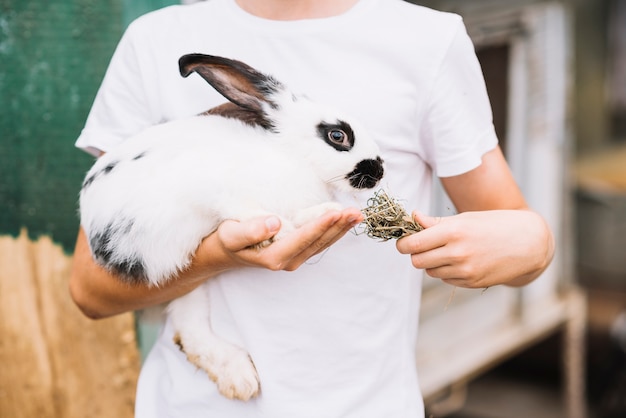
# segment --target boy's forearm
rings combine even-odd
[[[266,216],[242,222],[224,221],[217,230],[202,241],[195,253],[189,266],[175,277],[156,287],[143,284],[128,284],[94,262],[83,229],[79,231],[74,257],[74,264],[70,280],[70,292],[75,302],[89,318],[102,318],[171,301],[191,291],[209,279],[226,271],[246,266],[275,270],[293,271],[314,255],[323,251],[343,236],[363,219],[361,212],[355,208],[348,208],[341,211],[329,211],[317,219],[311,221],[269,246],[261,247],[257,245],[276,235],[281,226],[279,219],[272,216]]]
[[[103,318],[167,302],[191,291],[201,284],[208,278],[226,269],[224,268],[216,269],[212,274],[206,267],[200,268],[194,263],[177,277],[157,287],[148,285],[144,283],[133,284],[123,281],[94,262],[86,240],[85,233],[80,229],[74,254],[74,262],[70,279],[70,292],[74,301],[85,315],[93,319]]]

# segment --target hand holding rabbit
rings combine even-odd
[[[251,242],[258,243],[264,240],[255,237],[260,237],[264,235],[255,235],[262,225],[266,227],[268,231],[277,231],[280,226],[278,218],[272,216],[256,222],[256,228],[244,232],[241,223],[234,221],[226,221],[221,224],[216,232],[220,246],[225,255],[239,267],[244,266],[260,267],[276,271],[280,270],[291,271],[295,270],[311,257],[323,251],[339,239],[362,220],[362,213],[356,208],[348,208],[341,211],[331,211],[324,214],[319,218],[302,226],[297,230],[271,245],[260,249],[251,247]]]

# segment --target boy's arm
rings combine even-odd
[[[312,256],[326,249],[362,220],[362,215],[358,209],[350,208],[340,212],[336,211],[329,212],[317,219],[308,223],[267,247],[260,249],[250,247],[275,235],[280,227],[279,219],[273,216],[242,222],[226,221],[221,224],[217,231],[205,238],[198,248],[189,267],[159,287],[149,286],[145,284],[130,284],[123,281],[94,262],[83,229],[79,231],[75,249],[73,266],[70,279],[70,292],[75,302],[87,317],[94,318],[102,318],[170,301],[191,291],[210,278],[230,269],[247,266],[264,268],[277,271],[282,270],[291,271],[296,269]]]
[[[426,270],[429,275],[455,286],[474,288],[484,288],[500,284],[515,286],[525,285],[539,276],[551,262],[554,252],[554,238],[544,219],[536,213],[530,210],[514,180],[498,146],[484,155],[480,166],[464,174],[441,179],[443,184],[460,214],[442,218],[434,218],[419,214],[415,216],[417,221],[425,227],[425,231],[400,239],[397,244],[400,253],[411,254],[412,265]]]

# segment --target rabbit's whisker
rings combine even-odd
[[[338,176],[336,176],[327,180],[326,181],[327,184],[338,182],[339,182],[345,179],[345,177],[340,175]]]

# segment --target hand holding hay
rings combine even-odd
[[[392,239],[398,239],[421,231],[425,229],[411,217],[397,200],[389,196],[385,191],[381,189],[375,193],[375,195],[368,200],[367,207],[361,210],[364,215],[363,226],[368,237],[385,241]],[[454,286],[452,292],[444,310],[447,310],[455,295],[456,286]],[[487,287],[482,290],[481,295],[489,288]]]
[[[408,235],[422,231],[424,228],[412,219],[401,204],[395,199],[389,196],[385,191],[381,189],[375,193],[375,195],[368,200],[366,208],[362,209],[364,217],[362,224],[368,237],[385,241],[392,239],[398,239]]]

